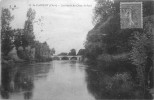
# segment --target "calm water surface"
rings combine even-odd
[[[46,63],[28,64],[24,64],[15,65],[10,68],[11,67],[6,67],[2,69],[2,80],[1,99],[26,100],[28,99],[33,100],[95,100],[95,98],[91,93],[88,88],[88,84],[87,77],[88,77],[86,69],[88,69],[88,66],[78,62],[74,61],[55,61]]]

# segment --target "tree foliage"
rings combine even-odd
[[[68,54],[68,55],[75,56],[76,54],[76,50],[75,49],[71,49],[69,53]]]
[[[77,54],[78,55],[86,56],[85,55],[85,49],[80,49]]]
[[[142,32],[138,32],[138,31],[133,33],[133,39],[131,41],[132,46],[131,55],[130,59],[131,59],[133,64],[137,66],[138,77],[141,85],[145,85],[146,75],[145,77],[146,73],[149,73],[150,67],[152,67],[153,63],[152,65],[153,49],[153,39],[152,28],[154,24],[153,25],[154,21],[153,19],[152,21],[152,17],[154,16],[149,16],[151,17],[144,18],[144,30]]]
[[[33,26],[33,20],[34,22],[36,11],[31,8],[28,9],[27,14],[27,20],[25,22],[24,29],[12,29],[10,25],[10,23],[13,19],[14,18],[9,10],[10,9],[5,8],[5,10],[3,7],[1,17],[2,28],[1,32],[2,48],[2,52],[3,56],[7,56],[8,52],[9,53],[13,46],[15,46],[16,47],[18,56],[22,59],[29,61],[33,59],[44,61],[48,61],[51,60],[50,55],[55,53],[55,49],[54,48],[51,50],[46,42],[42,43],[39,43],[41,42],[35,40],[35,38]],[[34,57],[35,55],[35,59]]]
[[[109,17],[115,14],[117,14],[118,11],[117,7],[119,6],[115,7],[115,3],[113,1],[109,0],[96,0],[96,5],[94,10],[94,14],[93,21],[95,23],[103,22],[107,20],[108,18]]]
[[[120,27],[120,21],[119,14],[116,14],[118,15],[108,17],[108,19],[104,22],[103,23],[101,22],[95,25],[95,27],[90,31],[88,33],[87,37],[87,41],[85,42],[86,54],[89,58],[95,59],[100,55],[105,53],[110,54],[117,54],[127,52],[129,52],[131,48],[131,46],[129,42],[129,38],[130,38],[133,31],[134,30],[125,29],[127,30],[121,30]]]
[[[33,10],[31,9],[33,8],[29,8],[29,10],[27,12],[27,20],[25,22],[24,29],[18,29],[14,30],[15,39],[14,43],[18,49],[19,46],[25,47],[24,48],[28,46],[29,44],[31,46],[35,44],[34,40],[35,38],[33,30],[33,20],[34,22],[36,12]]]
[[[144,22],[143,24],[144,28],[142,29],[121,29],[120,26],[120,2],[126,1],[129,2],[126,0],[113,0],[115,1],[107,0],[96,0],[96,5],[94,11],[94,15],[93,20],[94,24],[94,28],[88,32],[87,38],[85,44],[86,56],[90,61],[94,61],[97,63],[97,67],[102,67],[106,65],[103,65],[103,64],[99,66],[99,60],[103,62],[103,59],[109,56],[117,58],[117,56],[121,55],[122,54],[129,54],[129,56],[127,56],[127,62],[131,63],[130,67],[135,65],[134,69],[137,71],[137,75],[139,80],[140,85],[145,85],[145,80],[147,76],[148,70],[149,72],[149,67],[152,66],[152,58],[153,52],[152,47],[152,35],[153,19],[151,15],[154,14],[152,4],[153,6],[154,2],[153,1],[149,1],[141,0],[143,5],[143,12]],[[113,63],[113,59],[109,64],[108,61],[104,61],[107,65],[111,65]],[[151,16],[151,18],[146,18],[147,16]],[[119,65],[118,60],[119,59],[114,59],[116,60]],[[136,0],[135,2],[139,1],[140,0]],[[120,62],[123,63],[123,60]],[[134,0],[130,0],[128,1],[132,1]],[[109,59],[104,59],[107,60]]]
[[[87,38],[85,44],[86,52],[86,56],[91,59],[97,59],[98,56],[104,53],[111,54],[117,54],[126,52],[130,52],[132,46],[129,40],[130,40],[134,31],[140,31],[143,29],[123,29],[123,31],[120,27],[120,2],[125,2],[128,0],[96,0],[96,5],[94,11],[93,23],[95,21],[94,28],[88,32]],[[143,0],[143,15],[146,16],[153,14],[152,11],[152,10],[149,11],[146,9],[152,9],[152,6],[151,6],[154,2],[150,1],[145,1]],[[134,0],[130,0],[132,1]]]
[[[57,55],[61,56],[65,56],[69,54],[67,53],[63,52]]]
[[[2,53],[5,55],[7,55],[12,48],[13,46],[13,31],[11,30],[10,23],[13,19],[13,15],[12,17],[10,10],[9,12],[9,9],[5,8],[2,8],[1,21],[2,26],[1,33],[2,48]]]
[[[26,41],[24,41],[25,43],[24,42],[24,47],[28,46],[29,45],[34,45],[34,40],[35,38],[33,30],[33,22],[35,18],[35,14],[36,14],[35,10],[31,9],[33,8],[28,8],[30,9],[27,11],[27,20],[25,21],[24,30],[24,36],[23,36]]]
[[[120,13],[120,2],[129,2],[127,1],[132,2],[134,2],[134,0],[94,0],[96,1],[96,5],[94,11],[93,23],[96,24],[100,22],[102,22],[106,21],[108,17],[113,16]],[[135,2],[142,2],[143,6],[143,17],[144,17],[154,14],[153,8],[154,2],[153,0],[135,0]]]
[[[51,51],[52,55],[56,53],[54,52],[56,52],[54,48],[52,48]]]
[[[13,30],[14,32],[14,44],[16,47],[17,48],[21,46],[23,46],[24,40],[25,42],[23,35],[23,30],[21,29],[16,29],[18,30]]]

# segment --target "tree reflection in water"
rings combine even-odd
[[[25,99],[30,99],[32,96],[32,91],[34,86],[33,83],[33,74],[27,74],[18,69],[19,66],[13,66],[3,65],[2,70],[2,82],[1,97],[4,99],[8,99],[10,98],[10,94],[13,93],[19,93],[19,92],[21,93],[22,92],[24,96]]]
[[[88,69],[86,70],[87,74],[87,79],[86,77],[87,85],[88,89],[96,99],[102,98],[101,95],[102,97],[101,90],[101,85],[100,87],[101,83],[100,85],[100,79],[99,78],[101,73],[98,71],[93,71]]]
[[[146,91],[145,90],[143,95],[143,89],[141,87],[137,87],[132,81],[131,78],[126,79],[127,77],[122,78],[124,79],[120,79],[124,76],[121,75],[123,75],[127,76],[127,74],[117,74],[113,76],[110,76],[102,71],[94,69],[88,69],[90,68],[86,69],[87,75],[86,79],[87,83],[87,87],[90,92],[96,99],[96,100],[109,99],[144,99],[142,98],[151,99],[152,98],[150,94]]]

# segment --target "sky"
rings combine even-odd
[[[58,54],[62,52],[66,52],[68,53],[73,47],[77,51],[82,48],[84,48],[84,41],[85,43],[87,33],[93,28],[92,21],[93,14],[93,10],[95,5],[95,1],[93,0],[0,0],[0,7],[9,8],[11,12],[12,15],[14,15],[14,19],[11,23],[11,25],[13,29],[22,28],[24,27],[24,23],[26,19],[26,13],[29,7],[33,8],[36,12],[35,22],[34,25],[34,33],[36,37],[36,40],[40,40],[38,41],[43,42],[45,41],[49,44],[50,48],[55,48],[56,52],[56,54]],[[10,8],[14,8],[14,4],[16,6],[14,10]],[[74,7],[69,5],[75,5]]]

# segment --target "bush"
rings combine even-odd
[[[100,56],[99,56],[97,60],[97,68],[105,73],[113,75],[116,73],[129,72],[130,72],[133,77],[135,77],[136,73],[136,69],[135,64],[134,66],[128,58],[128,54],[122,54],[114,55],[104,54]]]
[[[110,94],[113,98],[120,99],[131,99],[132,97],[132,95],[133,83],[131,79],[131,75],[127,73],[119,73],[121,74],[116,74],[111,78],[111,82],[110,83],[106,88],[109,93],[112,93]]]

